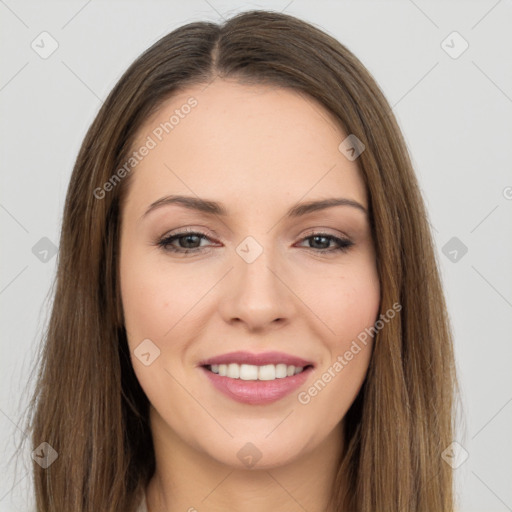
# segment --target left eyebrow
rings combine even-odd
[[[169,195],[161,198],[151,204],[142,216],[141,219],[147,216],[150,212],[167,205],[176,204],[180,205],[188,209],[199,211],[211,215],[228,216],[228,209],[222,204],[218,202],[190,196],[174,195]],[[318,200],[300,203],[292,207],[286,212],[285,216],[289,218],[294,218],[306,215],[312,212],[336,206],[349,206],[358,209],[368,215],[367,209],[357,201],[346,198],[330,198],[328,199]]]
[[[312,212],[336,206],[350,206],[358,209],[368,215],[367,209],[357,201],[346,198],[330,198],[328,199],[320,200],[300,203],[289,209],[286,215],[289,218],[302,216]]]

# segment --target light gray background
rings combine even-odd
[[[512,394],[510,321],[512,310],[512,125],[512,5],[511,1],[435,2],[405,0],[373,2],[278,0],[258,3],[214,0],[176,1],[88,1],[34,2],[0,0],[1,46],[0,102],[1,158],[0,221],[2,242],[0,288],[2,322],[0,399],[0,512],[28,510],[31,506],[30,451],[16,468],[11,458],[14,445],[25,435],[17,425],[33,381],[24,389],[47,314],[46,298],[55,272],[55,256],[43,263],[31,250],[45,236],[57,246],[67,183],[81,142],[103,100],[130,63],[147,47],[176,27],[195,20],[219,20],[243,9],[268,8],[293,14],[318,25],[345,44],[372,73],[386,95],[403,130],[429,211],[453,327],[464,410],[456,440],[470,454],[467,460],[455,471],[461,511],[512,511]],[[43,60],[30,46],[43,30],[49,32],[60,46],[51,56]],[[469,48],[455,60],[440,45],[455,30],[468,42]],[[467,253],[452,261],[441,249],[455,236],[467,247]],[[448,40],[456,52],[461,42]]]

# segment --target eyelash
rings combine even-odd
[[[209,240],[209,237],[202,233],[191,230],[185,230],[185,231],[160,239],[156,245],[169,252],[183,254],[195,253],[197,254],[209,249],[209,248],[201,247],[190,249],[177,248],[171,245],[173,241],[186,236],[199,236],[200,238]],[[330,253],[347,252],[354,243],[348,239],[344,239],[325,233],[317,232],[319,233],[313,233],[301,239],[302,242],[311,238],[318,237],[326,238],[339,244],[339,247],[327,249],[317,249],[310,247],[305,248],[312,250],[317,253],[323,254]]]

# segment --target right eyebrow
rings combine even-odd
[[[152,211],[167,205],[176,204],[180,205],[186,208],[213,215],[227,216],[228,214],[227,209],[221,204],[217,202],[189,196],[175,195],[170,195],[160,198],[151,204],[141,218],[147,216]]]

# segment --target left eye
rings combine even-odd
[[[207,247],[200,247],[201,240],[211,240],[208,236],[197,232],[182,232],[164,238],[158,241],[157,245],[168,251],[184,254],[192,252],[199,252],[204,251]],[[314,233],[302,239],[301,242],[310,240],[310,247],[305,247],[321,253],[341,251],[347,251],[354,243],[347,239],[342,239],[338,237],[324,233]],[[329,246],[331,242],[335,242],[339,247],[318,247],[318,245],[325,245]],[[181,247],[177,247],[173,243],[178,240]],[[311,245],[317,245],[317,248]]]
[[[339,246],[334,248],[316,247],[307,247],[313,249],[319,249],[315,252],[326,252],[347,251],[353,244],[353,242],[347,239],[342,239],[333,235],[322,233],[316,233],[304,238],[303,241],[310,240],[310,243],[322,245],[326,243],[328,246],[331,242],[335,242]]]

